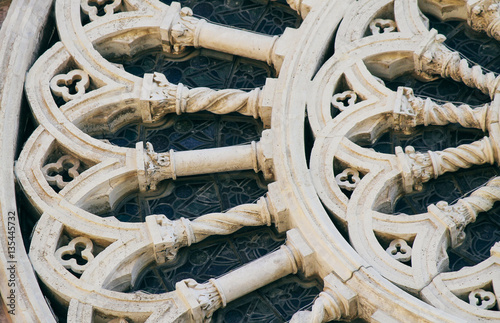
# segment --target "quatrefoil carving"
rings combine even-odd
[[[60,248],[56,250],[55,255],[56,259],[66,268],[78,274],[82,274],[89,265],[92,260],[94,259],[94,255],[92,254],[93,248],[93,243],[89,238],[85,237],[77,237],[70,241],[68,245]],[[75,258],[71,258],[66,260],[62,258],[69,255],[69,256],[73,255],[80,256],[84,261],[85,259],[85,264],[79,264]]]
[[[65,155],[60,157],[57,162],[48,164],[43,167],[42,170],[47,181],[51,185],[56,185],[59,189],[63,189],[70,181],[65,181],[63,174],[67,172],[68,176],[73,179],[80,175],[79,174],[78,170],[80,166],[80,161],[74,157],[69,155]]]
[[[412,248],[408,245],[406,241],[402,239],[396,239],[391,242],[389,246],[386,250],[389,255],[393,258],[401,262],[407,262],[407,261],[411,260]]]
[[[339,186],[340,187],[349,191],[353,191],[356,187],[358,184],[360,180],[359,173],[357,170],[350,168],[346,168],[343,172],[339,174],[335,177],[336,181]]]
[[[389,33],[395,31],[397,27],[396,22],[390,19],[383,19],[377,18],[372,21],[369,25],[371,31],[373,35],[375,35],[385,33]]]
[[[332,97],[331,102],[333,106],[341,111],[343,111],[347,108],[351,107],[355,104],[357,100],[357,93],[351,90],[348,90],[341,93],[336,94]]]
[[[470,304],[483,309],[490,309],[494,307],[496,303],[496,297],[494,293],[481,289],[477,289],[470,292],[469,297],[469,302]]]
[[[67,102],[82,96],[85,94],[90,84],[90,80],[88,75],[84,70],[76,69],[66,74],[61,74],[54,76],[50,82],[50,88],[55,96],[62,97],[65,102]]]

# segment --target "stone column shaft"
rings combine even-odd
[[[200,29],[198,41],[199,41],[199,47],[220,51],[265,62],[272,65],[272,59],[273,49],[278,38],[278,36],[270,36],[242,30],[209,23],[205,23]]]
[[[297,272],[297,266],[293,254],[286,246],[282,246],[280,249],[269,254],[245,265],[215,280],[217,286],[220,292],[225,298],[225,302],[230,302],[249,293],[290,274]]]
[[[189,176],[203,174],[255,169],[258,171],[257,164],[257,157],[254,148],[255,145],[243,145],[239,146],[234,146],[209,149],[175,152],[173,161],[176,176]]]

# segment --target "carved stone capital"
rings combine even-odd
[[[143,86],[141,96],[143,122],[155,122],[160,120],[167,114],[177,112],[178,115],[181,112],[183,103],[187,100],[188,93],[188,89],[180,83],[176,85],[169,82],[164,74],[156,72],[152,74],[145,74],[143,80]]]
[[[461,58],[460,54],[447,48],[443,43],[446,38],[442,35],[438,34],[436,30],[432,29],[429,34],[429,36],[415,53],[414,59],[415,63],[415,74],[426,81],[436,80],[439,77],[450,78],[458,82],[462,82],[469,87],[478,89],[493,98],[500,84],[500,78],[491,72],[486,72],[478,65],[469,66],[469,62],[466,58]]]
[[[313,322],[315,323],[328,322],[341,319],[350,320],[358,316],[358,295],[348,287],[333,274],[330,274],[324,278],[324,283],[325,287],[315,300],[311,311],[299,311],[293,316],[290,322],[292,323]]]
[[[411,131],[417,124],[417,117],[422,109],[423,105],[423,100],[415,96],[414,96],[412,88],[402,87],[398,87],[396,98],[393,111],[394,129],[402,131],[407,134],[411,133]]]
[[[273,150],[274,143],[272,130],[264,130],[262,134],[261,140],[257,143],[251,143],[254,147],[255,154],[254,169],[257,172],[261,170],[266,180],[270,180],[274,178]]]
[[[146,145],[146,150],[144,150],[142,142],[138,142],[136,146],[138,168],[139,184],[141,191],[149,190],[155,190],[158,183],[165,179],[176,179],[175,169],[175,165],[173,160],[174,156],[174,151],[172,150],[162,153],[156,153],[151,143],[147,142]]]
[[[192,244],[194,240],[194,235],[191,226],[190,221],[184,218],[174,221],[170,220],[164,215],[152,215],[146,217],[146,225],[154,246],[155,258],[157,263],[163,263],[167,261],[172,260],[176,257],[179,249],[185,246],[188,246]]]
[[[495,202],[500,200],[500,177],[495,177],[484,186],[476,190],[469,196],[458,200],[458,202],[452,205],[448,205],[448,203],[444,201],[439,202],[435,205],[430,205],[428,209],[429,213],[441,220],[447,227],[450,233],[451,245],[455,247],[461,244],[465,238],[465,234],[464,230],[467,225],[475,221],[479,213],[489,211]]]
[[[500,40],[500,16],[499,12],[500,8],[500,4],[495,0],[480,0],[478,1],[468,1],[467,5],[468,13],[468,23],[471,27],[473,29],[480,32],[486,32],[490,38],[491,37]]]
[[[201,26],[206,22],[205,20],[193,17],[192,9],[185,7],[181,9],[180,3],[172,2],[169,8],[170,8],[161,26],[161,33],[164,50],[176,54],[182,53],[186,47],[199,47],[199,35]]]
[[[429,181],[430,179],[434,177],[434,169],[430,155],[427,153],[416,152],[413,146],[406,147],[404,153],[402,147],[396,147],[396,154],[402,174],[402,179],[405,192],[409,193],[415,191],[413,190],[419,191],[423,188],[422,183]]]
[[[191,312],[195,323],[196,322],[202,322],[206,323],[210,322],[213,314],[216,310],[227,305],[223,295],[220,291],[215,280],[211,279],[206,283],[201,284],[192,279],[186,279],[176,284],[176,291],[187,304],[191,307]]]

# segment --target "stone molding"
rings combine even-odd
[[[456,273],[447,273],[446,249],[463,241],[463,228],[500,198],[496,180],[453,205],[430,205],[427,213],[411,216],[381,212],[399,196],[421,188],[421,184],[444,173],[475,165],[498,163],[500,138],[497,91],[499,78],[461,59],[459,54],[443,46],[443,36],[430,29],[415,0],[324,1],[304,0],[286,2],[305,19],[299,29],[287,29],[283,35],[274,37],[214,24],[192,16],[192,10],[174,2],[169,6],[155,0],[131,0],[106,3],[105,16],[95,16],[88,7],[88,1],[56,0],[55,9],[60,40],[34,63],[26,79],[26,95],[39,126],[26,143],[16,165],[16,176],[30,203],[41,215],[31,241],[30,260],[41,281],[61,302],[69,304],[68,322],[91,322],[97,312],[114,317],[113,321],[129,319],[144,322],[208,322],[215,310],[289,273],[322,279],[325,287],[310,310],[297,312],[292,322],[325,322],[329,320],[362,318],[369,321],[452,322],[500,319],[498,312],[462,300],[469,294],[490,298],[500,293],[498,247],[492,248],[492,255],[486,261]],[[222,213],[201,214],[195,220],[170,220],[163,214],[149,216],[145,223],[125,223],[95,214],[114,207],[121,198],[138,191],[155,190],[159,182],[186,176],[236,170],[260,171],[270,183],[268,194],[254,204],[241,205]],[[244,226],[274,225],[279,232],[287,232],[287,242],[280,249],[223,276],[204,282],[185,280],[177,283],[175,292],[153,295],[124,293],[147,263],[173,261],[179,248],[186,248],[213,234],[231,234]],[[203,110],[221,114],[236,112],[262,120],[266,128],[259,143],[205,150],[156,152],[153,145],[140,143],[134,148],[118,147],[92,137],[94,133],[112,133],[124,125],[137,122],[154,123],[170,113],[195,113]],[[154,73],[139,79],[105,59],[111,54],[132,56],[145,49],[160,48],[171,55],[182,55],[188,47],[208,49],[264,61],[278,72],[277,78],[267,80],[265,87],[248,92],[231,89],[190,88],[169,82],[164,75]],[[482,141],[437,152],[417,152],[409,146],[384,155],[356,144],[361,139],[372,141],[385,131],[393,128],[411,133],[417,125],[444,125],[452,122],[489,132]],[[391,78],[408,72],[423,80],[447,77],[489,94],[493,102],[476,109],[466,105],[438,104],[427,98],[418,98],[407,87],[393,91],[384,86],[383,78]],[[61,182],[48,171],[60,169],[69,157],[85,167],[70,174],[71,180]],[[305,163],[303,132],[306,113],[315,139],[309,166]],[[62,253],[73,252],[77,243],[85,244],[85,267],[62,261]],[[330,215],[349,231],[349,244],[331,220]],[[41,318],[51,319],[45,306],[40,308],[27,306]],[[429,0],[420,5],[435,12],[440,5]],[[89,15],[90,23],[81,26],[80,10]],[[336,31],[335,53],[329,58],[331,38]],[[466,2],[461,7],[460,19],[468,19]],[[61,97],[66,102],[58,106],[52,95]],[[56,151],[63,151],[67,157],[55,158]],[[378,239],[390,241],[389,247],[383,247]],[[59,245],[63,238],[69,241],[67,247]],[[332,109],[339,109],[336,117],[332,118]],[[22,284],[34,280],[31,274]],[[74,82],[75,94],[68,91]]]

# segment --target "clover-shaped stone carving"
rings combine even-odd
[[[101,17],[109,16],[113,14],[120,9],[123,0],[81,0],[81,7],[83,12],[88,15],[90,20],[93,21]],[[101,13],[104,12],[104,14]]]
[[[407,243],[405,240],[401,239],[396,239],[392,241],[391,242],[389,246],[386,250],[389,254],[393,258],[401,262],[406,262],[410,260],[411,259],[412,249]]]
[[[377,18],[370,22],[369,26],[371,31],[373,35],[392,32],[396,30],[397,26],[395,21],[390,19],[383,19]]]
[[[55,255],[56,259],[66,268],[78,274],[82,274],[94,258],[94,255],[92,254],[93,248],[93,243],[89,238],[85,237],[78,237],[71,240],[67,246],[63,246],[56,250]],[[64,259],[69,257],[69,259]]]
[[[80,166],[80,161],[74,157],[69,155],[65,155],[60,157],[57,162],[48,164],[43,167],[42,170],[47,181],[51,185],[56,185],[59,189],[63,189],[66,185],[79,175],[78,170]],[[67,179],[71,178],[71,180]]]
[[[477,289],[470,292],[469,297],[469,302],[470,304],[483,309],[490,309],[494,307],[496,303],[496,297],[494,293],[481,289]]]
[[[349,191],[353,191],[356,187],[360,181],[359,172],[355,169],[350,168],[346,168],[343,172],[339,174],[335,177],[336,181],[339,186],[340,187]]]
[[[65,102],[75,99],[84,95],[90,84],[90,80],[88,75],[84,70],[76,69],[66,74],[61,74],[54,76],[50,82],[50,88],[55,96],[62,97]]]
[[[333,106],[343,112],[346,108],[350,107],[355,104],[357,100],[357,93],[351,90],[348,90],[341,93],[336,94],[332,97],[331,102]]]

